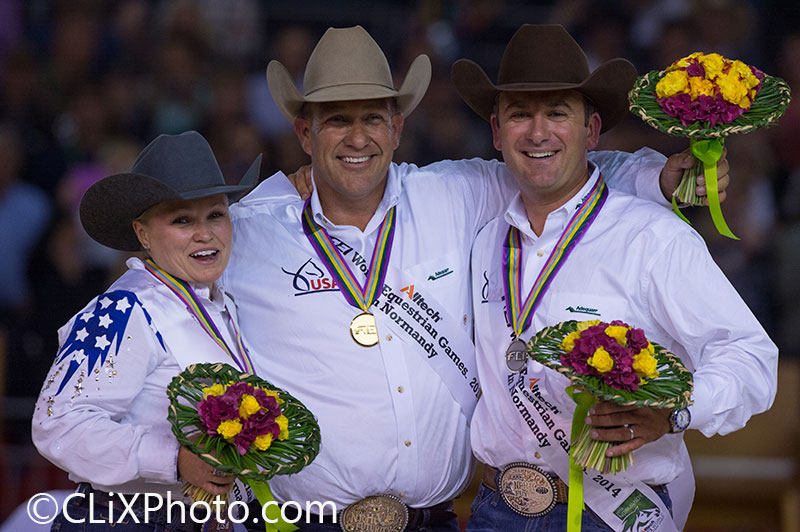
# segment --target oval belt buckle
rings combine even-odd
[[[517,514],[530,518],[543,516],[550,512],[556,504],[556,484],[552,477],[534,465],[524,462],[514,462],[504,467],[498,483],[501,496],[507,505]]]
[[[408,508],[398,497],[388,494],[379,494],[366,497],[347,506],[341,513],[339,517],[339,523],[342,530],[346,532],[402,532],[406,528],[409,518]]]

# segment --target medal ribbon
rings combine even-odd
[[[521,299],[521,246],[519,229],[510,225],[506,238],[504,260],[504,284],[509,320],[517,337],[530,326],[534,311],[555,276],[566,261],[572,250],[595,219],[607,198],[608,190],[601,174],[580,207],[573,215],[538,276],[524,303]]]
[[[144,264],[145,268],[155,277],[169,288],[186,306],[188,311],[197,318],[198,322],[209,336],[231,357],[242,372],[255,374],[249,353],[244,345],[242,338],[234,319],[231,320],[236,336],[237,346],[241,355],[241,361],[227,345],[215,324],[203,305],[189,284],[173,276],[160,268],[150,259],[145,259]]]
[[[393,241],[396,218],[395,206],[390,208],[384,218],[378,234],[364,287],[357,281],[347,263],[331,240],[326,230],[314,222],[310,201],[307,199],[302,215],[303,229],[308,239],[315,251],[339,286],[340,290],[349,304],[366,312],[369,307],[376,298],[382,289],[388,266]]]

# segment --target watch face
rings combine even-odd
[[[673,431],[678,432],[685,430],[689,426],[691,417],[688,409],[684,408],[674,412],[672,417],[673,425]]]

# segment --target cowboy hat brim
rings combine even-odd
[[[454,63],[451,70],[451,78],[458,93],[472,110],[489,122],[498,94],[503,91],[547,91],[574,90],[584,95],[591,100],[597,109],[602,121],[601,133],[608,131],[620,122],[628,113],[628,104],[627,95],[636,78],[636,68],[627,60],[617,58],[602,64],[581,83],[545,82],[494,84],[479,65],[472,61],[464,59],[459,60]]]
[[[154,177],[137,173],[125,173],[108,176],[93,184],[86,192],[81,200],[79,213],[82,225],[91,238],[108,247],[123,251],[141,251],[141,246],[132,227],[132,221],[148,209],[165,201],[198,199],[218,194],[226,194],[231,204],[241,198],[257,184],[260,170],[261,155],[259,155],[237,185],[217,185],[179,192]]]
[[[310,102],[331,102],[365,100],[389,98],[396,98],[399,112],[407,116],[416,108],[427,90],[431,77],[431,63],[427,55],[422,54],[413,61],[399,90],[389,86],[373,83],[351,83],[319,88],[304,96],[300,93],[287,69],[278,60],[272,60],[267,67],[267,79],[271,94],[277,106],[290,123],[300,114],[303,104]]]

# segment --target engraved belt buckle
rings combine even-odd
[[[543,516],[550,512],[556,504],[556,485],[554,479],[540,468],[525,462],[515,462],[503,467],[498,484],[500,493],[502,498],[511,510],[520,515],[530,518]]]
[[[340,528],[346,532],[402,532],[406,528],[409,518],[408,508],[398,497],[388,494],[379,494],[366,497],[347,506],[341,513],[339,517]]]

